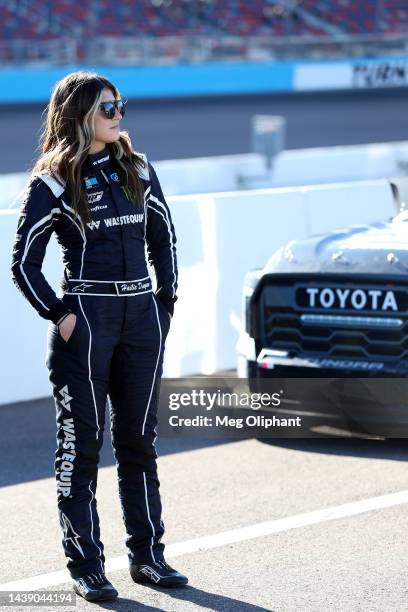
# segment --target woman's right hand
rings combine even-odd
[[[68,341],[71,335],[76,324],[76,315],[73,313],[71,313],[60,323],[58,327],[59,327],[60,334],[66,343]]]

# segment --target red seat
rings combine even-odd
[[[272,35],[282,37],[287,33],[317,36],[330,35],[334,28],[340,32],[355,34],[375,32],[377,25],[383,33],[408,31],[408,0],[381,0],[383,7],[381,23],[377,24],[376,16],[376,3],[370,0],[299,0],[299,5],[305,13],[309,13],[311,19],[302,19],[303,12],[294,11],[288,16],[288,3],[283,0],[274,2],[266,0],[212,0],[188,2],[173,0],[161,6],[152,0],[101,0],[91,3],[80,0],[31,0],[30,3],[19,3],[19,11],[12,11],[13,2],[0,7],[0,41],[21,39],[32,40],[44,40],[72,35],[79,41],[79,48],[86,47],[82,40],[90,36],[106,35],[118,37],[136,35],[156,37],[189,33],[203,36],[225,34],[240,36]],[[91,7],[95,8],[95,13],[90,15]]]

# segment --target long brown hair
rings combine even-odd
[[[78,71],[68,75],[56,84],[49,103],[40,141],[42,154],[33,167],[32,174],[47,172],[58,180],[59,176],[65,181],[66,187],[71,197],[71,204],[84,223],[91,221],[83,182],[82,167],[88,155],[94,135],[94,115],[98,110],[104,88],[110,89],[115,99],[121,98],[118,89],[106,78],[96,73],[84,71]],[[127,186],[127,193],[131,194],[134,205],[143,204],[144,188],[137,170],[145,167],[145,161],[134,152],[128,132],[121,131],[119,140],[107,144],[112,157],[116,160],[121,183]]]

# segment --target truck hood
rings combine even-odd
[[[262,273],[296,273],[329,273],[344,274],[353,273],[379,275],[408,275],[408,212],[404,211],[388,222],[376,223],[365,225],[355,225],[329,233],[316,235],[301,240],[291,241],[275,252],[265,265]]]

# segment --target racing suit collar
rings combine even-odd
[[[106,145],[103,150],[97,153],[92,154],[88,154],[86,159],[86,163],[89,168],[97,169],[105,167],[110,164],[110,153],[109,149]]]

